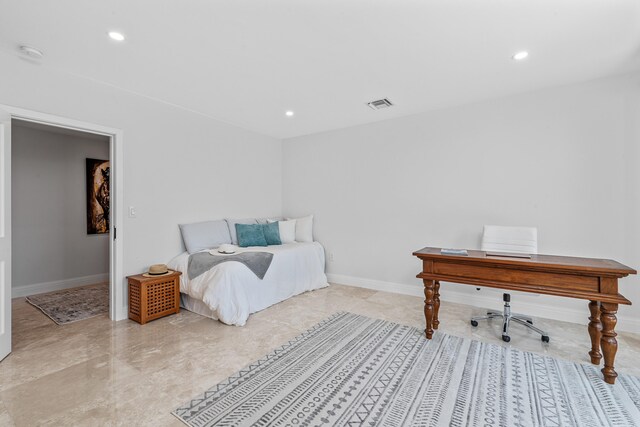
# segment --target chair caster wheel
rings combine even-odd
[[[478,322],[474,320],[471,320],[470,322],[473,327],[477,327],[478,326]]]
[[[546,343],[549,343],[550,340],[549,336],[545,336],[544,334],[541,338],[542,341]]]
[[[532,325],[533,325],[533,321],[531,320],[526,320],[526,322]]]
[[[502,335],[502,340],[505,342],[510,342],[510,336],[506,335]]]

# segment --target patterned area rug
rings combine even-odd
[[[68,289],[45,294],[40,294],[26,297],[26,301],[39,309],[57,324],[61,325],[86,319],[109,312],[109,284],[104,285],[78,288]]]
[[[427,341],[419,329],[348,313],[339,313],[326,320],[172,412],[189,426],[283,426],[287,425],[370,426],[634,426],[640,425],[640,378],[620,374],[614,387],[603,382],[598,367],[578,364],[502,346],[436,333],[433,340]]]

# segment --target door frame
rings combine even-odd
[[[125,293],[125,286],[123,270],[124,203],[123,198],[123,130],[81,121],[69,118],[25,109],[7,105],[0,104],[0,108],[6,111],[11,115],[11,119],[16,119],[38,123],[46,125],[102,135],[108,137],[110,141],[110,166],[111,170],[110,193],[110,240],[109,251],[110,256],[109,283],[110,293],[109,316],[111,320],[121,320],[127,318],[127,297]]]

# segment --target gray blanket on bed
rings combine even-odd
[[[213,255],[208,252],[199,252],[189,256],[188,263],[188,276],[191,281],[220,263],[232,261],[239,262],[245,265],[262,281],[272,261],[273,254],[266,252],[244,252],[232,255],[227,255],[223,256]]]

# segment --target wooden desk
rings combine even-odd
[[[593,364],[599,365],[604,352],[604,367],[602,371],[606,382],[613,384],[617,376],[614,366],[617,344],[615,329],[618,304],[631,304],[631,302],[618,292],[618,279],[638,272],[613,260],[541,255],[532,255],[531,259],[488,256],[482,251],[468,250],[468,256],[442,255],[440,248],[426,247],[412,254],[423,262],[422,272],[416,276],[424,281],[425,304],[424,309],[426,324],[425,334],[427,339],[431,339],[439,324],[438,314],[440,303],[440,281],[575,298],[588,300],[590,313],[588,329],[591,340],[591,350],[589,354]]]

